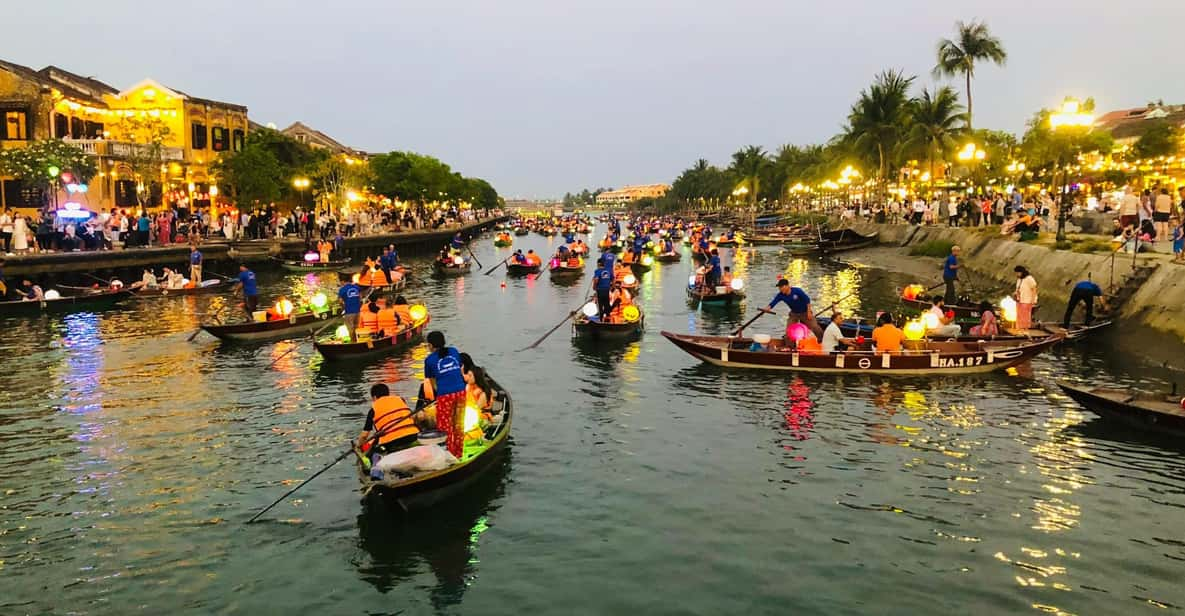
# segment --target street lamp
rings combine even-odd
[[[1074,131],[1088,131],[1094,121],[1094,116],[1083,108],[1078,100],[1072,97],[1066,97],[1059,110],[1050,114],[1049,120],[1051,129],[1059,133],[1074,135]],[[1071,204],[1068,187],[1068,169],[1063,169],[1061,202],[1058,211],[1058,226],[1056,236],[1058,242],[1066,241],[1065,223]],[[1066,148],[1059,149],[1058,168],[1064,167],[1063,156]]]
[[[298,190],[300,197],[300,205],[304,206],[304,192],[310,185],[310,179],[303,177],[298,177],[293,180],[293,186]]]

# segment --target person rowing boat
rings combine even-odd
[[[790,311],[787,322],[787,333],[790,326],[796,323],[803,323],[817,337],[821,338],[823,333],[814,316],[810,298],[805,291],[797,287],[792,287],[787,279],[781,277],[776,284],[778,291],[767,307],[760,310],[766,313],[773,313],[773,308],[779,303],[784,303],[789,307]]]
[[[247,313],[251,315],[258,309],[258,291],[255,273],[248,268],[246,264],[240,264],[240,272],[237,278],[238,282],[232,287],[232,292],[237,292],[241,287],[244,298],[244,307]]]

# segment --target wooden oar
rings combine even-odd
[[[209,273],[214,275],[227,281],[234,280],[233,278],[225,276],[217,272],[210,270],[203,270],[203,273]]]
[[[295,487],[287,492],[278,499],[250,518],[246,523],[251,523],[305,485],[335,465],[346,457],[354,453],[354,445],[352,442],[349,448],[330,463],[303,481]]]
[[[265,369],[266,370],[270,369],[273,366],[279,361],[298,348],[297,345],[293,345],[293,347],[272,361]],[[310,334],[310,338],[315,341],[317,336],[332,325],[334,325],[332,321],[321,328]]]
[[[201,326],[196,331],[189,336],[186,341],[191,342],[203,331]],[[216,315],[214,320],[215,320],[216,324],[221,324],[220,320]]]
[[[545,340],[569,320],[575,316],[591,298],[589,298],[579,307],[572,311],[560,322],[540,338],[532,344],[519,350],[519,351],[523,351],[535,348]]]
[[[534,274],[528,275],[528,279],[532,281],[536,280],[544,275],[544,273],[548,273],[551,271],[549,266],[548,268]]]
[[[743,330],[767,313],[763,310],[759,310],[758,314],[748,321],[739,327],[732,335],[734,337],[739,336]]]
[[[83,273],[83,275],[97,281],[109,286],[112,282],[109,280],[105,280],[103,279],[88,273]]]
[[[479,267],[479,268],[483,268],[484,267],[474,254],[471,249],[468,245],[466,245],[466,249],[467,251],[471,256],[474,261]]]
[[[484,275],[488,275],[503,265],[504,265],[515,255],[511,254],[499,264],[494,266],[482,274]]]

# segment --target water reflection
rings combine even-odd
[[[435,576],[436,582],[429,590],[430,602],[437,611],[460,604],[467,589],[478,577],[480,538],[495,519],[499,507],[492,502],[502,498],[506,487],[506,478],[512,466],[511,458],[513,447],[508,447],[502,458],[462,494],[429,511],[405,515],[378,499],[367,499],[357,520],[359,536],[358,545],[367,555],[356,562],[359,578],[372,585],[381,593],[386,594],[417,577],[425,568]],[[395,609],[403,604],[393,604]]]

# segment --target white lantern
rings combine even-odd
[[[44,299],[49,300],[56,300],[61,298],[60,294],[57,290],[51,289],[44,292]]]
[[[688,286],[690,287],[694,287],[696,283],[696,276],[693,274],[689,276],[688,282]]]
[[[582,312],[585,316],[590,318],[599,315],[599,306],[594,302],[590,302],[585,304],[582,308]]]
[[[631,274],[627,274],[623,279],[624,285],[629,286],[633,285],[637,283],[637,279]]]
[[[460,256],[455,256],[453,259],[453,263],[458,266],[459,266],[463,265],[464,261],[464,259]]]
[[[735,291],[741,291],[744,287],[744,283],[743,279],[738,278],[734,278],[730,284],[731,288]]]

